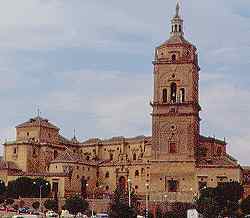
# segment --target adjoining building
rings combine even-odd
[[[151,104],[152,108],[152,136],[138,136],[133,138],[115,137],[108,139],[93,138],[80,143],[75,136],[70,140],[60,135],[60,129],[46,119],[38,116],[16,127],[16,141],[7,141],[4,145],[4,160],[0,160],[0,178],[6,183],[20,176],[43,177],[51,181],[53,194],[63,198],[75,193],[92,194],[99,192],[108,194],[112,193],[120,179],[130,179],[132,186],[139,195],[144,196],[149,193],[151,200],[166,200],[172,202],[192,202],[202,188],[207,187],[215,187],[222,182],[236,181],[241,182],[246,181],[249,169],[241,167],[236,160],[227,153],[227,143],[223,140],[200,135],[200,118],[199,113],[201,109],[199,102],[199,70],[197,48],[184,38],[183,21],[179,13],[180,8],[178,3],[175,14],[171,21],[171,29],[170,38],[155,49],[155,57],[153,62],[154,94]]]

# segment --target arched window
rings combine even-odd
[[[175,32],[177,32],[177,27],[178,27],[176,23],[175,28]]]
[[[109,178],[109,172],[107,172],[106,171],[105,178]]]
[[[162,97],[163,103],[166,103],[167,101],[167,89],[163,89]]]
[[[182,28],[180,24],[179,27],[179,32],[182,32]]]
[[[54,150],[54,159],[57,158],[58,154],[58,151],[56,150]]]
[[[144,174],[145,173],[145,169],[143,168],[141,168],[141,174]]]
[[[133,156],[133,160],[136,160],[136,153],[134,153]]]
[[[176,83],[172,82],[174,83],[171,83],[171,94],[170,98],[172,103],[175,103],[176,101],[176,95],[177,87]]]
[[[181,103],[185,101],[185,90],[186,89],[182,88],[180,90],[180,101]]]
[[[135,172],[135,176],[139,176],[139,171],[137,169]]]
[[[169,147],[169,152],[172,153],[176,153],[177,152],[176,143],[172,142],[170,142]]]
[[[171,57],[172,61],[175,62],[176,60],[176,55],[174,53]]]
[[[107,192],[109,190],[109,186],[107,186],[105,188]]]
[[[174,26],[172,24],[172,32],[174,32]]]
[[[89,160],[91,158],[88,156],[86,156],[86,160]]]

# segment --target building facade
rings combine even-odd
[[[240,166],[236,160],[227,153],[227,146],[226,141],[200,135],[200,118],[199,113],[201,109],[199,102],[199,70],[197,48],[184,38],[183,20],[180,15],[180,8],[178,3],[175,14],[171,21],[171,29],[170,38],[155,49],[155,56],[153,61],[154,93],[153,99],[150,103],[152,107],[152,136],[138,136],[133,138],[115,137],[108,139],[93,138],[81,143],[74,137],[70,140],[60,135],[60,129],[46,119],[38,116],[16,127],[16,141],[7,141],[4,145],[4,160],[0,160],[0,178],[6,183],[20,176],[43,177],[51,181],[53,194],[63,198],[76,193],[97,195],[98,193],[109,194],[113,192],[117,184],[122,178],[131,181],[132,186],[139,196],[149,195],[151,200],[159,200],[173,202],[192,202],[202,188],[207,187],[215,187],[220,183],[232,181],[243,182],[244,169]]]

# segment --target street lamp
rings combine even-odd
[[[41,211],[41,206],[42,192],[42,187],[48,186],[49,184],[47,181],[44,186],[44,184],[39,185],[39,211]],[[34,181],[33,184],[35,185],[38,183]]]
[[[147,183],[145,184],[146,188],[146,213],[145,217],[148,218],[148,194],[149,184]]]
[[[88,188],[89,184],[87,182],[86,185],[86,194],[88,200]]]
[[[128,179],[128,188],[129,202],[129,207],[131,207],[131,179]]]

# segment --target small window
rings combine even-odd
[[[14,148],[13,153],[16,154],[17,154],[17,148]]]
[[[178,25],[175,25],[175,32],[177,32],[177,29]]]
[[[133,160],[136,160],[136,153],[134,153],[133,156]]]
[[[91,158],[88,156],[86,156],[86,160],[89,160]]]
[[[139,176],[139,171],[137,169],[135,172],[135,176]]]
[[[78,169],[76,170],[79,170],[79,166],[75,167]]]
[[[109,190],[109,186],[106,186],[105,190],[106,189],[107,192]]]
[[[77,175],[77,179],[79,179],[79,175]]]
[[[173,62],[176,61],[176,56],[177,55],[173,54],[172,57],[171,57]]]
[[[27,136],[29,136],[29,132],[27,132]]]
[[[141,170],[141,174],[144,174],[145,173],[145,169],[143,167]]]
[[[169,180],[168,183],[168,191],[171,192],[177,192],[178,184],[179,183],[175,180]]]
[[[33,155],[36,155],[36,150],[37,149],[33,148]]]
[[[169,145],[169,152],[172,153],[176,153],[177,151],[176,147],[176,143],[171,142]]]
[[[179,32],[182,32],[182,27],[183,26],[179,25]]]
[[[135,189],[138,189],[138,187],[139,186],[135,185]]]
[[[105,178],[109,178],[109,172],[107,172],[106,171]]]
[[[112,162],[113,158],[113,153],[110,153],[110,159]]]
[[[85,169],[83,165],[82,169],[84,172]]]
[[[167,101],[167,89],[163,89],[162,95],[162,99],[163,103],[166,103]]]
[[[56,150],[54,150],[54,159],[56,159],[58,155],[58,151]]]
[[[90,171],[90,168],[88,166],[88,171]]]

